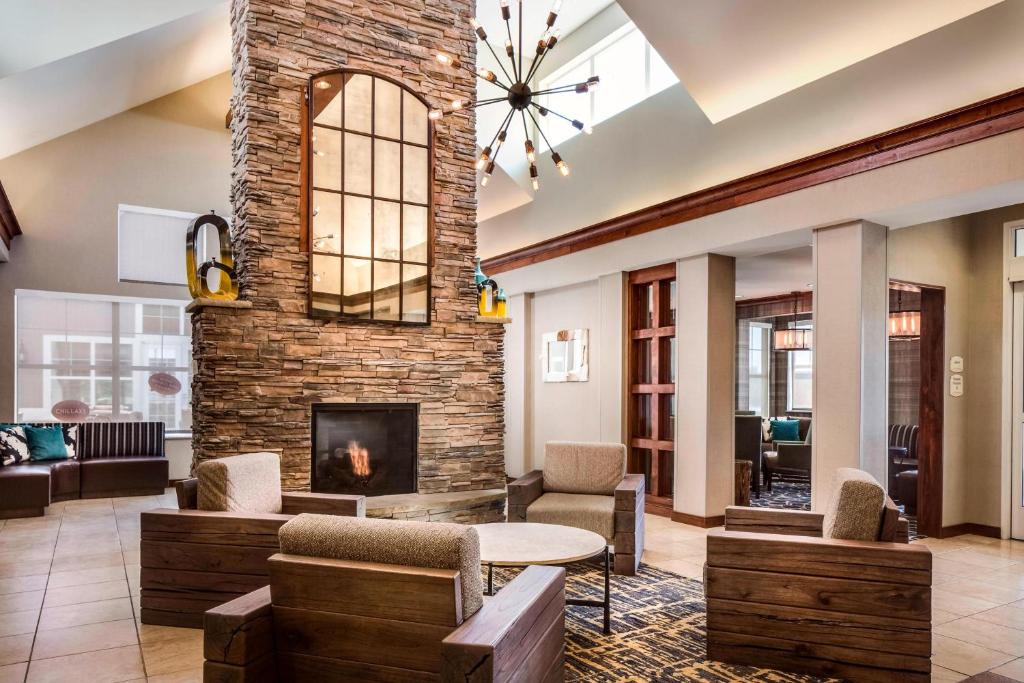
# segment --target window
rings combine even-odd
[[[118,281],[178,285],[187,285],[185,253],[185,242],[188,226],[200,214],[122,204],[118,206]],[[198,246],[197,263],[202,263],[210,257],[219,254],[219,244],[215,230],[206,229],[200,238]]]
[[[309,188],[311,265],[310,270],[311,311],[315,317],[343,317],[413,323],[429,322],[430,280],[431,165],[430,130],[426,105],[419,97],[386,78],[342,70],[314,76],[311,81],[309,148],[312,154],[312,182]]]
[[[792,411],[812,410],[812,381],[813,351],[794,351],[789,353],[787,385],[787,410]],[[798,322],[790,326],[799,329],[813,329],[813,322],[808,320]]]
[[[768,323],[751,323],[749,330],[749,358],[748,363],[749,369],[748,384],[749,390],[748,409],[764,417],[768,417],[770,410],[769,394],[770,390],[770,379],[769,375],[770,365],[770,346],[769,337],[772,326]]]
[[[583,82],[593,75],[600,76],[600,86],[590,92],[573,97],[563,96],[542,96],[540,105],[553,107],[558,113],[593,125],[609,118],[678,82],[675,75],[633,23],[628,23],[583,53],[542,80],[538,89],[543,90]],[[563,125],[546,126],[544,131],[554,146],[580,132],[565,121]]]
[[[163,421],[168,432],[188,432],[191,428],[191,331],[182,302],[16,290],[16,409],[18,421],[48,421],[56,419],[53,408],[63,402],[81,403],[88,412],[87,420],[114,421]]]

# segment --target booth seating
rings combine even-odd
[[[269,579],[268,558],[278,552],[278,530],[296,514],[310,512],[357,517],[365,516],[365,496],[292,492],[282,492],[280,481],[280,457],[274,453],[250,453],[202,462],[195,468],[196,478],[175,483],[180,509],[158,509],[141,512],[141,619],[143,623],[196,628],[201,628],[205,611],[266,585]]]
[[[50,503],[73,499],[163,494],[167,486],[169,466],[165,454],[164,424],[160,422],[122,422],[118,423],[95,423],[59,424],[63,427],[78,427],[74,458],[63,460],[29,461],[0,467],[0,519],[42,516]]]
[[[565,616],[564,568],[530,565],[493,597],[483,599],[478,532],[470,526],[449,523],[363,519],[302,514],[280,527],[280,553],[269,557],[269,585],[206,612],[204,628],[204,681],[245,681],[256,683],[279,681],[447,681],[552,683],[564,680]]]

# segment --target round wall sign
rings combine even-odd
[[[84,420],[90,414],[90,407],[85,403],[78,400],[63,400],[52,406],[51,413],[57,420],[70,422]]]
[[[149,377],[148,382],[150,389],[159,395],[170,396],[178,394],[182,388],[181,382],[171,374],[163,372],[158,372]]]

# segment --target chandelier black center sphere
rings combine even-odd
[[[518,0],[518,49],[513,45],[510,0],[500,0],[500,8],[507,36],[504,46],[506,60],[502,59],[488,40],[487,32],[474,18],[471,23],[478,38],[492,54],[504,76],[504,80],[492,71],[483,67],[476,69],[463,65],[457,56],[444,53],[437,54],[437,60],[442,64],[473,71],[477,77],[507,91],[504,96],[477,100],[472,102],[459,99],[452,100],[449,107],[431,110],[428,117],[435,121],[447,114],[494,104],[508,103],[509,110],[489,144],[485,146],[476,163],[476,169],[482,171],[481,186],[487,185],[495,166],[495,161],[507,137],[508,130],[517,117],[521,120],[525,137],[525,152],[529,166],[529,173],[534,190],[539,189],[539,175],[536,165],[536,152],[527,119],[552,152],[552,161],[561,175],[568,176],[571,170],[549,141],[534,113],[541,117],[553,116],[588,134],[592,132],[589,126],[537,103],[536,97],[569,93],[578,94],[592,92],[599,84],[599,76],[592,76],[583,82],[563,85],[537,91],[531,89],[530,84],[546,56],[558,42],[559,32],[554,26],[563,0],[556,0],[548,13],[545,27],[537,43],[529,68],[524,71],[523,41],[523,0]]]

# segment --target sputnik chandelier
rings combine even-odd
[[[538,41],[529,69],[524,72],[523,33],[523,0],[518,0],[518,48],[514,47],[512,35],[510,0],[500,0],[500,11],[506,27],[507,40],[504,47],[511,73],[488,40],[486,30],[473,18],[471,23],[478,38],[490,51],[508,82],[503,81],[490,69],[465,66],[457,56],[443,53],[436,54],[439,63],[469,70],[479,78],[507,92],[504,96],[469,101],[455,98],[447,108],[431,110],[429,119],[436,120],[448,114],[506,102],[510,108],[490,143],[483,150],[476,163],[476,169],[482,171],[481,186],[486,186],[490,180],[498,154],[517,115],[521,120],[525,136],[525,149],[533,190],[539,190],[539,175],[536,164],[536,151],[527,121],[529,119],[552,153],[552,161],[562,176],[568,176],[571,170],[548,139],[533,112],[543,118],[551,115],[588,134],[592,132],[591,128],[580,121],[561,114],[535,101],[537,97],[566,93],[585,93],[593,91],[599,84],[599,76],[592,76],[583,82],[558,86],[544,90],[532,91],[529,84],[547,55],[558,42],[559,32],[554,26],[563,0],[556,0],[547,16],[545,29]]]

